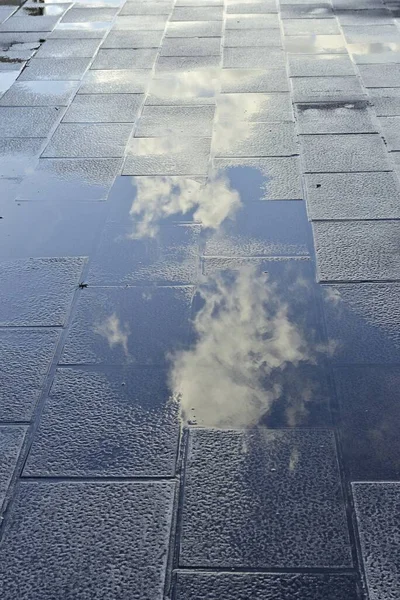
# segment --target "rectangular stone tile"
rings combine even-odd
[[[5,178],[21,178],[28,174],[36,163],[41,151],[42,146],[44,145],[45,139],[37,138],[4,138],[0,140],[0,179]]]
[[[58,371],[49,397],[46,401],[42,415],[39,429],[36,433],[24,470],[24,475],[40,477],[174,477],[179,437],[179,404],[168,389],[168,374],[161,370],[150,369],[136,370],[129,368],[129,370],[109,370],[98,372],[64,369]],[[100,435],[102,442],[98,443]]]
[[[282,93],[278,94],[251,94],[241,93],[239,94],[220,94],[217,100],[217,108],[216,117],[218,121],[234,123],[238,121],[257,122],[271,122],[288,121],[293,120],[293,113],[290,95]]]
[[[259,30],[264,29],[280,29],[279,19],[277,14],[240,14],[226,14],[225,29],[226,31],[235,30],[251,30],[255,29]]]
[[[364,100],[368,97],[362,88],[358,77],[296,77],[291,79],[294,102],[328,102],[332,101],[353,102],[360,100]]]
[[[273,13],[277,13],[277,5],[276,0],[264,0],[262,1],[258,0],[246,1],[242,2],[237,0],[228,0],[226,8],[228,14],[256,14]]]
[[[349,133],[378,133],[379,129],[373,116],[366,102],[357,102],[352,104],[346,103],[323,103],[296,104],[296,112],[299,134]]]
[[[134,48],[158,48],[162,39],[162,31],[116,31],[112,30],[107,36],[101,46],[103,49]]]
[[[24,327],[29,326],[61,326],[65,324],[72,299],[79,282],[85,259],[80,257],[69,258],[52,258],[17,260],[8,260],[0,263],[0,276],[2,283],[0,291],[0,326]]]
[[[41,158],[34,172],[27,176],[19,188],[17,196],[18,200],[29,201],[42,201],[49,198],[54,202],[65,201],[95,201],[106,200],[110,189],[116,176],[120,171],[123,159],[54,159]]]
[[[0,71],[0,98],[7,92],[14,83],[21,72],[18,70],[7,70],[5,71]]]
[[[359,70],[364,85],[368,88],[379,88],[390,87],[388,88],[400,87],[400,64],[368,64],[358,66]]]
[[[250,30],[246,29],[247,30],[229,30],[225,32],[224,41],[223,43],[224,47],[276,47],[274,46],[281,47],[281,37],[279,29],[254,29]]]
[[[14,15],[0,25],[0,33],[5,32],[49,32],[53,30],[59,19],[59,16],[39,16],[35,17],[23,16],[22,17]]]
[[[352,56],[353,61],[357,64],[373,64],[400,63],[400,43],[383,43],[385,42],[367,43],[360,42],[353,44],[347,44],[349,52]]]
[[[354,76],[355,72],[354,65],[348,56],[341,56],[326,54],[325,55],[307,56],[295,56],[291,55],[288,57],[290,77],[321,77]]]
[[[220,68],[212,68],[187,71],[160,72],[152,79],[146,101],[146,106],[157,105],[175,105],[179,106],[188,105],[200,105],[205,104],[214,105],[220,86]]]
[[[378,219],[400,219],[400,188],[397,176],[391,172],[375,173],[330,173],[310,174],[305,176],[305,181],[308,212],[311,220]]]
[[[15,15],[17,17],[24,17],[28,16],[33,17],[63,15],[72,5],[72,3],[61,2],[53,3],[44,3],[44,5],[38,7],[36,3],[32,0],[33,1],[28,0],[24,5],[20,7]]]
[[[104,8],[90,8],[86,7],[82,8],[78,7],[72,7],[61,20],[62,23],[97,22],[111,22],[114,18],[118,11],[118,7]]]
[[[374,43],[400,43],[400,33],[396,25],[378,25],[364,26],[359,24],[356,26],[343,26],[343,33],[348,43],[359,43],[357,42],[373,44]]]
[[[398,517],[400,505],[400,483],[396,482],[361,482],[352,484],[358,529],[361,546],[361,551],[366,577],[368,591],[371,598],[395,598],[400,592],[400,572],[399,568],[400,562],[400,557],[398,541]]]
[[[160,138],[136,138],[131,140],[127,150],[127,157],[124,164],[123,171],[124,175],[196,175],[202,176],[207,174],[210,154],[211,138],[184,138],[176,139],[175,136]]]
[[[237,191],[243,204],[255,201],[278,200],[297,200],[302,199],[303,195],[300,178],[300,166],[298,157],[282,157],[278,158],[264,158],[222,159],[214,159],[214,176],[218,178],[228,178],[230,189]]]
[[[320,19],[316,18],[310,19],[300,19],[297,18],[293,19],[283,19],[283,29],[286,36],[292,36],[316,34],[319,35],[336,35],[340,33],[337,21],[334,19]]]
[[[68,39],[72,40],[79,39],[102,39],[109,29],[110,23],[104,22],[87,22],[83,23],[58,23],[51,33],[48,35],[48,39]]]
[[[47,137],[60,119],[64,113],[64,109],[60,107],[29,107],[11,106],[13,107],[0,106],[0,136],[4,138],[11,138],[26,137],[30,138]]]
[[[318,19],[333,18],[334,16],[332,6],[330,2],[308,3],[305,2],[300,4],[281,4],[281,15],[282,19]]]
[[[285,38],[285,49],[288,53],[297,54],[305,54],[309,55],[318,54],[347,54],[344,37],[341,35],[330,35],[308,34],[310,35],[289,36]]]
[[[276,48],[267,52],[266,53],[265,48],[255,47],[238,47],[234,48],[224,48],[223,55],[223,68],[241,68],[262,69],[266,69],[271,67],[272,64],[276,69],[283,68],[285,63],[283,50]]]
[[[394,20],[391,11],[385,8],[374,8],[361,10],[357,10],[358,6],[355,4],[354,9],[341,11],[338,16],[341,24],[345,26],[353,26],[357,27],[361,26],[393,24],[394,26]]]
[[[335,367],[334,377],[340,408],[340,434],[343,460],[351,481],[382,480],[398,480],[400,473],[400,443],[398,433],[399,407],[399,370],[397,366],[364,366],[359,365],[351,367]]]
[[[113,25],[113,30],[144,31],[164,31],[167,19],[166,16],[117,16]]]
[[[388,154],[385,146],[380,136],[376,134],[363,134],[357,135],[350,134],[346,135],[313,135],[301,136],[302,154],[304,162],[305,172],[325,172],[330,173],[334,172],[385,171],[393,171],[392,167],[388,160]]]
[[[100,49],[95,58],[91,66],[91,69],[144,69],[152,69],[157,56],[158,50],[155,48],[125,49]]]
[[[67,106],[70,102],[75,94],[78,86],[77,82],[71,81],[27,81],[25,82],[15,82],[7,92],[2,97],[0,101],[0,106],[49,106],[53,107],[57,106]]]
[[[159,57],[159,58],[156,64],[156,76],[161,72],[179,72],[197,71],[214,69],[220,67],[220,56],[218,55],[198,56],[187,57]]]
[[[92,57],[95,53],[100,45],[100,41],[96,39],[77,39],[71,44],[70,40],[54,39],[56,40],[50,39],[45,42],[39,49],[35,56],[38,58],[63,58],[86,57]]]
[[[372,102],[375,112],[377,116],[400,116],[400,88],[373,88],[369,90],[369,96]]]
[[[335,341],[335,351],[330,359],[339,364],[383,364],[400,362],[400,285],[396,283],[350,283],[327,286],[323,286],[324,300],[328,338]]]
[[[2,23],[8,18],[17,10],[17,6],[1,6],[0,9],[0,23]]]
[[[175,482],[109,482],[22,482],[17,491],[2,542],[0,590],[3,600],[40,598],[44,600],[51,600],[61,594],[65,597],[95,595],[99,600],[128,596],[131,590],[143,590],[143,598],[162,600],[169,545]]]
[[[69,332],[60,363],[79,364],[121,364],[156,365],[165,364],[168,354],[183,349],[188,342],[188,330],[193,289],[189,286],[175,287],[158,287],[97,288],[90,288],[83,290]]]
[[[223,21],[223,7],[193,6],[189,7],[177,7],[172,11],[171,21]]]
[[[285,92],[289,90],[287,74],[285,68],[278,69],[266,67],[263,69],[223,69],[221,73],[221,92],[228,93],[242,93],[251,92],[255,93],[266,92]]]
[[[160,2],[149,2],[143,3],[131,2],[127,1],[129,2],[124,3],[119,15],[169,15],[172,11],[173,3],[169,2],[168,3]]]
[[[217,573],[210,573],[178,571],[176,575],[176,600],[193,600],[201,598],[205,600],[217,600],[221,598],[265,598],[269,596],[275,600],[291,600],[298,595],[303,600],[357,600],[358,596],[355,575],[319,574],[297,574]]]
[[[124,156],[125,149],[134,124],[117,123],[109,124],[90,123],[86,124],[80,123],[61,123],[53,135],[49,143],[42,154],[43,157],[52,158],[118,158]]]
[[[135,121],[141,108],[144,98],[144,94],[125,94],[80,94],[75,97],[63,118],[63,122],[68,123],[91,123],[89,122],[99,123],[103,122],[108,123],[114,122],[119,124],[124,122],[131,123]]]
[[[237,122],[233,123],[223,122],[219,122],[214,130],[213,139],[213,145],[216,156],[229,157],[255,157],[278,156],[289,156],[298,154],[298,147],[294,123],[287,122],[279,123],[257,123]]]
[[[333,434],[325,430],[270,430],[261,428],[255,431],[226,431],[195,429],[190,430],[189,447],[185,465],[184,492],[179,565],[185,566],[230,568],[234,567],[263,569],[284,567],[288,568],[321,567],[348,567],[352,565],[344,505]]]
[[[34,330],[25,329],[13,330],[5,328],[0,332],[0,375],[2,383],[0,391],[0,421],[4,422],[11,421],[29,421],[32,417],[36,404],[39,399],[45,379],[50,367],[59,338],[59,331],[50,329]]]
[[[384,7],[382,0],[359,0],[357,3],[357,7],[359,10],[370,9],[375,9],[379,8],[380,9]],[[349,10],[349,0],[332,0],[332,3],[335,9]],[[350,10],[354,8],[353,6],[350,6]]]
[[[222,223],[219,230],[204,233],[204,256],[233,257],[244,257],[309,256],[309,249],[312,242],[304,202],[277,202],[252,202],[240,207],[236,212],[236,220],[228,219]]]
[[[153,106],[145,106],[142,113],[137,129],[135,133],[135,137],[159,137],[171,135],[184,135],[189,132],[191,136],[200,137],[207,137],[211,135],[214,112],[214,106],[181,107]]]
[[[142,94],[146,92],[149,83],[151,79],[152,70],[146,70],[142,69],[136,70],[131,69],[127,70],[89,70],[86,74],[78,90],[78,94]]]
[[[383,137],[386,142],[388,150],[392,151],[393,150],[400,150],[400,117],[379,117],[378,120],[382,130]]]
[[[213,38],[207,37],[205,38],[168,38],[164,40],[161,49],[161,56],[180,56],[184,57],[191,56],[205,56],[214,55],[219,56],[221,48],[221,38],[217,37]]]
[[[18,80],[19,81],[46,80],[60,80],[64,81],[81,79],[90,63],[90,58],[72,58],[37,59],[33,58],[22,72]]]
[[[222,30],[222,21],[210,21],[206,20],[204,21],[168,21],[166,28],[165,37],[179,38],[206,37],[217,37],[221,36]]]
[[[26,428],[21,426],[16,427],[6,426],[0,426],[0,508],[1,508],[6,497],[7,491],[16,467],[19,454],[21,450],[24,438],[26,432]]]

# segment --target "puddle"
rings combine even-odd
[[[285,39],[286,52],[297,54],[330,53],[340,53],[347,54],[343,36],[339,35],[317,35],[294,36],[287,36]]]
[[[19,76],[20,72],[19,70],[8,70],[6,71],[0,71],[0,96],[6,92],[11,86],[17,78]],[[4,62],[0,58],[0,62]]]
[[[147,104],[213,104],[219,87],[219,69],[205,69],[197,71],[160,73],[151,83]]]
[[[30,17],[41,16],[60,15],[64,13],[69,5],[48,4],[43,6],[24,6],[20,8],[17,14],[19,16],[32,16]]]

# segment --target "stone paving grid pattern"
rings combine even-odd
[[[6,156],[0,174],[0,202],[41,200],[42,194],[57,197],[64,203],[72,197],[96,202],[106,200],[116,174],[137,175],[206,176],[210,171],[209,157],[217,153],[219,162],[268,160],[277,174],[300,153],[305,176],[304,183],[309,214],[317,233],[317,261],[321,281],[336,281],[335,289],[326,287],[328,332],[335,330],[339,310],[340,325],[349,324],[348,331],[366,331],[372,351],[358,344],[355,354],[349,354],[350,336],[339,360],[360,362],[400,360],[399,327],[383,307],[385,296],[397,304],[398,254],[396,235],[400,201],[398,177],[400,126],[400,50],[399,9],[390,1],[360,0],[353,11],[346,0],[320,2],[292,1],[226,2],[178,0],[174,2],[104,2],[104,8],[94,8],[79,2],[47,9],[48,15],[32,18],[12,7],[0,7],[0,42],[11,34],[14,40],[30,42],[30,47],[1,50],[7,59],[19,58],[17,63],[0,62],[1,157]],[[195,97],[174,95],[176,73],[204,73],[208,85],[214,68],[216,85],[202,110]],[[283,100],[289,89],[285,66],[288,62],[291,88],[298,128],[298,142],[292,114],[252,105],[252,94],[274,94]],[[273,181],[271,199],[301,199],[293,165],[290,184]],[[265,593],[263,579],[240,582],[230,576],[220,584],[223,595],[250,589]],[[223,93],[241,94],[245,99],[243,112],[232,106],[216,112],[211,126],[213,107],[219,104],[220,82]],[[349,600],[357,596],[354,583],[343,578],[335,585],[334,600]],[[146,93],[160,76],[171,90],[163,101]],[[329,577],[318,591],[313,581],[310,600],[327,600],[331,591]],[[16,413],[28,421],[41,390],[34,390],[31,406],[15,406]],[[90,474],[82,468],[84,447],[71,449],[79,473]],[[24,328],[39,324],[34,310],[19,323]],[[331,148],[344,156],[336,163],[321,156]],[[198,594],[197,575],[193,575],[187,593]],[[371,598],[382,591],[380,580],[371,584]],[[35,376],[39,386],[47,369],[45,361]],[[351,299],[343,320],[342,303],[334,298]],[[44,474],[47,467],[38,461],[32,472]],[[70,463],[56,454],[57,469]],[[27,588],[19,589],[18,598],[31,597]],[[374,299],[371,311],[364,299],[371,294]],[[27,156],[32,167],[25,182]],[[382,240],[388,247],[375,256]],[[48,330],[49,339],[58,336],[56,330]],[[162,598],[161,586],[152,596]],[[105,447],[101,463],[112,448]],[[206,600],[213,599],[213,583]],[[360,260],[354,272],[354,254]],[[352,280],[382,283],[346,283]],[[125,363],[124,352],[115,361]],[[308,582],[302,592],[308,600]],[[140,73],[129,82],[127,74]],[[191,276],[185,275],[182,283],[191,282]],[[168,473],[175,472],[168,458]],[[49,599],[55,591],[48,588]],[[176,430],[174,417],[170,426]],[[338,239],[341,253],[337,257]]]

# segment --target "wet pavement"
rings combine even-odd
[[[400,598],[400,372],[400,3],[381,0],[287,0],[99,0],[0,2],[0,508],[0,596],[6,600],[222,600],[384,600]]]

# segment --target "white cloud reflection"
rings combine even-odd
[[[106,339],[111,349],[115,348],[116,346],[121,345],[126,356],[128,355],[128,339],[130,332],[129,328],[125,325],[121,324],[120,320],[114,312],[102,323],[95,326],[94,331]]]

